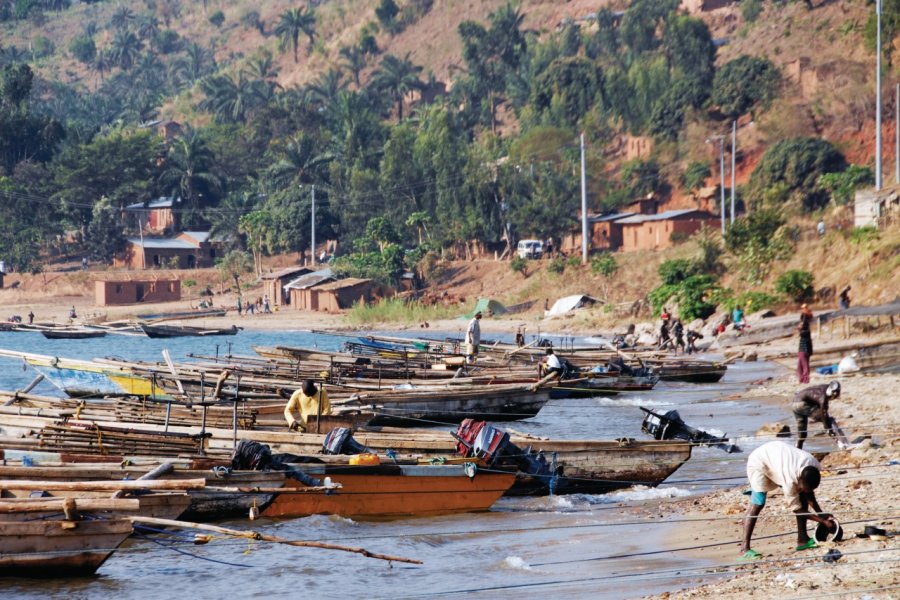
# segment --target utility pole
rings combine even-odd
[[[732,133],[731,160],[731,204],[730,223],[733,224],[735,220],[735,176],[736,154],[736,120],[733,120]]]
[[[724,185],[725,185],[724,162],[724,136],[718,136],[720,143],[720,180],[721,202],[721,229],[723,238],[725,234],[725,190]]]
[[[583,131],[580,135],[581,169],[581,197],[582,219],[582,264],[587,264],[588,260],[588,232],[587,209],[586,174],[585,147],[584,134]]]
[[[882,118],[881,79],[881,53],[882,55],[881,27],[882,0],[876,0],[877,31],[876,52],[876,167],[875,184],[876,190],[882,190]]]
[[[315,187],[314,183],[311,187],[311,257],[312,255],[311,263],[314,267],[316,264],[316,255],[315,232]]]
[[[897,84],[895,94],[895,184],[900,184],[900,84]]]

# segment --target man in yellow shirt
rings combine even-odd
[[[305,380],[300,388],[293,393],[284,410],[284,415],[290,430],[306,431],[308,418],[312,416],[332,414],[327,392],[322,387],[318,386],[311,380]]]

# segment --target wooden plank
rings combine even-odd
[[[147,489],[158,490],[163,489],[172,490],[201,489],[205,487],[206,479],[189,479],[187,480],[165,480],[143,481],[138,480],[73,482],[61,481],[27,480],[0,480],[0,490],[32,490],[55,491],[104,490],[115,491],[120,490],[138,490]]]

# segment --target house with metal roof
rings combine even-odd
[[[180,197],[167,196],[169,197],[160,197],[153,200],[127,205],[124,210],[128,213],[132,213],[136,217],[141,230],[151,234],[160,234],[173,231],[176,224],[174,211],[180,208],[182,201]]]
[[[214,266],[216,260],[224,250],[223,241],[211,239],[209,232],[185,231],[173,237],[142,236],[126,238],[126,246],[124,251],[115,261],[115,266],[133,269],[171,268],[176,269],[208,268]]]
[[[316,287],[336,281],[337,279],[330,268],[326,268],[320,270],[307,273],[296,278],[284,286],[285,293],[288,298],[286,303],[296,310],[318,310],[318,296],[315,290]]]
[[[364,304],[371,302],[375,294],[375,282],[370,279],[347,278],[337,281],[323,284],[313,289],[317,297],[316,302],[317,306],[316,310],[327,312],[336,312],[350,308],[355,304],[360,302]]]
[[[261,276],[264,286],[264,291],[270,298],[272,303],[277,306],[282,306],[290,304],[290,295],[285,286],[300,276],[313,272],[311,268],[302,266],[291,266],[274,272],[266,273]]]
[[[621,251],[642,250],[652,250],[672,247],[679,237],[686,238],[701,229],[704,225],[714,228],[718,226],[718,220],[716,216],[709,212],[696,209],[679,209],[666,211],[654,214],[637,214],[614,220],[615,225],[621,228]]]

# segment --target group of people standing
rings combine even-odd
[[[658,346],[660,350],[672,349],[677,355],[679,346],[686,354],[691,354],[696,351],[695,343],[697,339],[702,339],[703,335],[690,329],[686,330],[680,319],[673,319],[669,313],[668,309],[664,308],[660,317],[662,321],[659,334],[659,342]]]
[[[249,300],[244,301],[240,296],[237,298],[236,307],[238,315],[244,314],[253,315],[258,309],[264,314],[271,314],[272,312],[270,302],[268,295],[264,295],[261,299],[259,297],[255,303]]]

